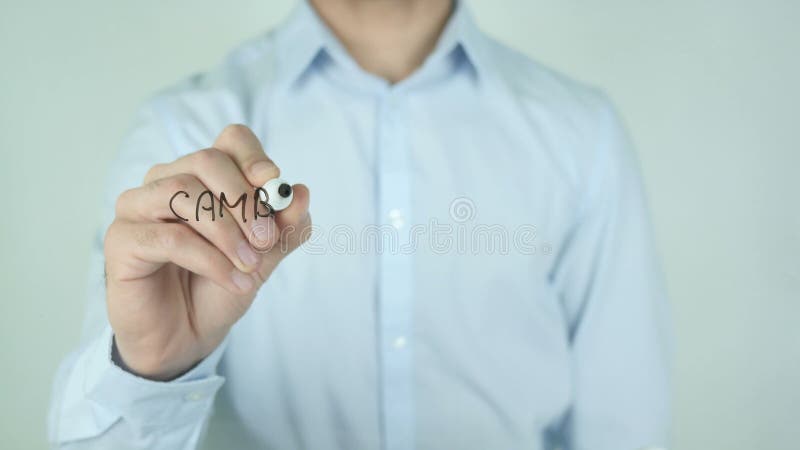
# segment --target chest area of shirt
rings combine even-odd
[[[539,234],[555,241],[574,217],[576,199],[575,190],[552,155],[561,149],[554,148],[532,128],[508,121],[476,100],[454,101],[451,105],[389,98],[366,102],[339,102],[326,97],[307,104],[296,104],[279,117],[272,118],[265,130],[267,151],[281,167],[285,178],[308,185],[312,193],[312,213],[319,226],[350,225],[354,226],[403,224],[409,226],[448,222],[466,227],[498,225],[508,228],[510,234],[520,227],[537,229]]]

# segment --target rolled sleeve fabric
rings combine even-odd
[[[111,357],[112,333],[109,327],[98,338],[70,357],[57,378],[62,393],[56,404],[52,405],[50,429],[52,442],[80,448],[80,441],[100,437],[92,446],[105,445],[106,449],[127,446],[154,448],[194,448],[199,441],[204,424],[209,414],[217,390],[222,386],[224,379],[216,373],[216,368],[224,350],[224,343],[191,370],[175,380],[164,382],[153,381],[133,375],[114,364]],[[109,432],[110,428],[120,425],[122,420],[128,433]],[[103,439],[104,434],[112,439]]]

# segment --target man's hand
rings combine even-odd
[[[151,379],[166,380],[177,377],[212,352],[221,342],[233,324],[247,311],[258,289],[268,278],[282,258],[301,244],[311,224],[308,212],[309,192],[304,185],[294,185],[294,200],[288,208],[271,217],[253,218],[253,189],[279,176],[279,169],[266,155],[256,136],[244,125],[231,125],[224,129],[212,147],[184,156],[169,164],[159,164],[149,170],[142,186],[122,193],[117,201],[115,219],[106,233],[104,251],[106,260],[108,313],[118,351],[124,365],[137,374]],[[215,195],[215,212],[219,212],[219,194],[225,192],[229,204],[235,202],[243,193],[247,194],[246,222],[242,221],[240,205],[211,221],[210,211],[201,210],[200,221],[195,220],[195,202],[206,189]],[[169,205],[170,198],[180,190],[189,193],[191,201],[180,195],[174,204],[175,211],[190,221],[177,220]],[[291,233],[281,233],[291,226]]]

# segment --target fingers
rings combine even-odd
[[[310,193],[307,187],[302,184],[294,184],[293,189],[294,196],[290,206],[276,214],[276,222],[279,228],[282,229],[292,226],[298,229],[306,224],[310,225],[309,209],[310,199]]]
[[[210,280],[233,294],[242,295],[252,292],[259,281],[253,275],[240,272],[222,252],[185,225],[178,223],[139,223],[116,219],[108,229],[105,246],[108,275],[110,280],[126,281],[148,276],[157,270],[165,263],[172,263]]]
[[[253,132],[246,126],[238,124],[234,124],[226,127],[219,135],[214,143],[214,147],[224,152],[230,156],[240,169],[252,186],[256,187],[263,186],[268,180],[280,177],[280,171],[276,164],[266,155],[260,142]]]
[[[208,191],[207,187],[191,174],[178,174],[169,177],[156,180],[141,187],[123,192],[118,199],[116,206],[116,218],[137,222],[150,222],[177,221],[192,229],[224,253],[240,271],[251,272],[260,267],[261,257],[250,245],[247,235],[243,234],[239,224],[231,214],[218,215],[221,206]],[[277,240],[277,231],[274,222],[262,219],[260,224],[270,236],[265,241],[265,246],[272,246]],[[213,211],[206,210],[214,200]]]
[[[150,169],[145,178],[146,184],[162,179],[182,174],[189,174],[194,176],[215,195],[220,202],[224,201],[223,208],[218,210],[222,216],[227,214],[233,217],[246,237],[253,235],[255,231],[260,240],[267,242],[271,239],[275,242],[274,224],[270,224],[270,220],[259,221],[261,226],[257,227],[253,217],[253,206],[260,206],[253,203],[254,188],[246,178],[237,164],[228,153],[216,148],[209,148],[182,157],[171,163],[157,165]]]
[[[236,268],[236,273],[252,272],[257,282],[265,280],[283,258],[309,238],[311,220],[308,212],[309,190],[303,185],[295,185],[292,205],[271,217],[253,218],[253,206],[258,207],[261,214],[265,212],[262,206],[254,201],[254,188],[264,185],[267,181],[280,176],[280,170],[265,153],[258,138],[244,125],[230,125],[221,132],[211,148],[186,155],[171,163],[156,165],[146,174],[144,186],[125,192],[118,201],[117,214],[122,222],[146,222],[148,227],[167,224],[149,223],[175,219],[175,213],[187,220],[168,225],[181,227],[227,259],[227,263]],[[216,216],[213,222],[210,216],[211,212],[197,209],[197,199],[206,190],[212,192]],[[176,261],[170,261],[192,271],[193,269]],[[210,278],[215,282],[225,285],[219,278]],[[212,202],[210,197],[203,205],[208,206]],[[244,215],[240,201],[245,202]],[[254,252],[251,245],[259,251]]]
[[[312,221],[309,212],[310,192],[304,184],[297,184],[293,186],[294,198],[289,207],[277,213],[275,217],[280,233],[279,243],[263,254],[262,264],[258,271],[262,280],[266,280],[283,258],[297,248],[310,237]],[[259,249],[257,239],[253,244]]]

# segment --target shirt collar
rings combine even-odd
[[[484,47],[486,38],[476,25],[469,9],[463,0],[454,0],[454,9],[433,51],[428,59],[434,60],[459,49],[463,51],[466,59],[478,76],[484,75],[487,69],[486,65],[483,61],[484,57]]]
[[[284,23],[275,32],[276,53],[278,60],[277,69],[278,80],[288,84],[296,82],[310,69],[321,54],[325,53],[339,64],[343,64],[355,70],[360,70],[339,41],[325,24],[307,0],[301,0]],[[489,69],[485,61],[485,37],[474,22],[469,10],[463,0],[454,0],[454,9],[433,51],[423,65],[428,65],[453,53],[460,50],[478,78]]]

